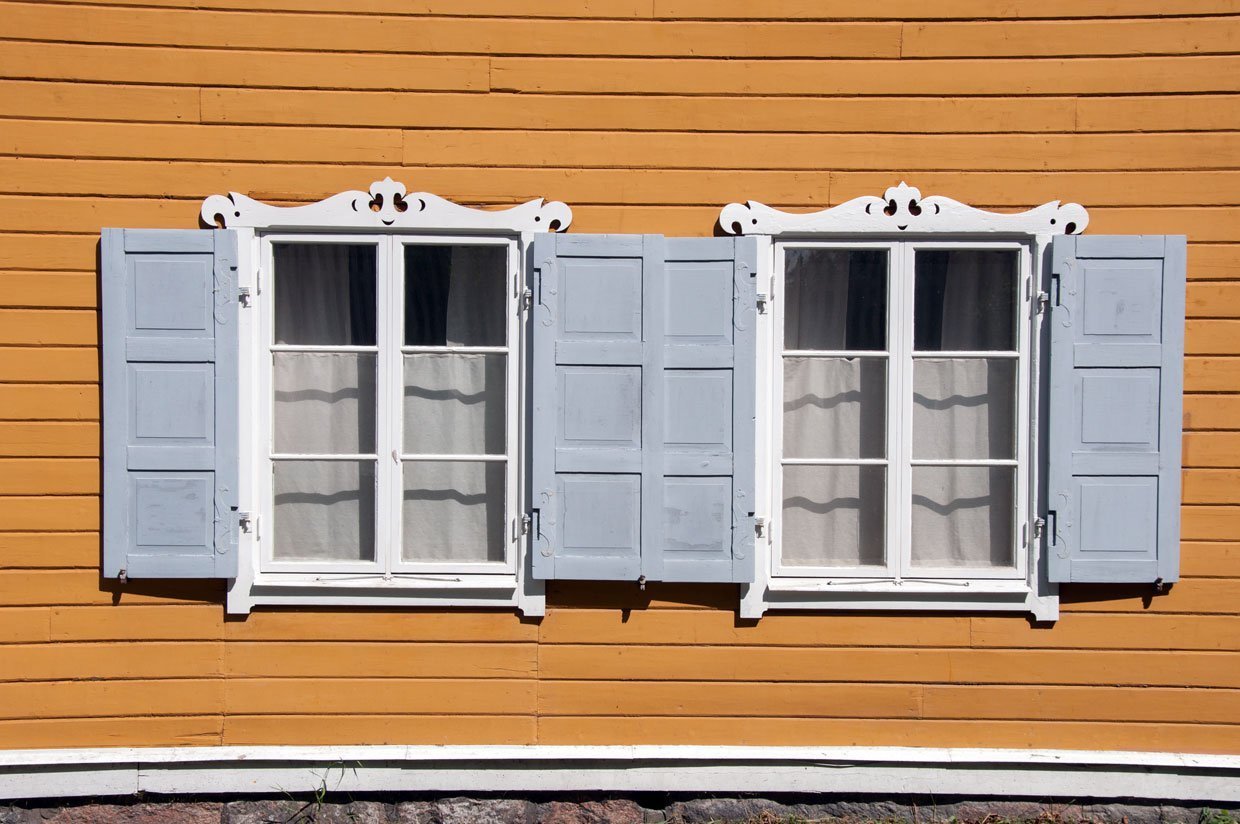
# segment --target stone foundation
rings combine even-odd
[[[150,800],[58,803],[46,801],[0,807],[0,824],[372,824],[672,824],[805,824],[810,821],[843,824],[1086,824],[1240,824],[1240,810],[1174,805],[1112,803],[1085,805],[1031,802],[915,799],[898,801],[737,798],[684,799],[627,798],[556,800],[451,797],[434,799],[326,800]]]

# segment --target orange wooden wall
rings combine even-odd
[[[278,743],[699,743],[925,745],[1103,748],[1240,753],[1240,140],[1240,0],[1208,0],[272,0],[0,2],[0,747]],[[388,176],[465,203],[505,204],[544,194],[574,206],[574,230],[708,235],[722,203],[748,197],[784,207],[824,207],[901,181],[983,207],[1022,208],[1061,197],[1090,207],[1092,233],[1184,233],[1190,236],[1183,579],[1168,595],[1143,601],[1141,589],[1065,587],[1063,620],[1047,629],[1016,615],[770,614],[756,624],[735,619],[735,587],[652,587],[647,603],[631,585],[554,585],[541,623],[506,612],[261,610],[245,620],[224,619],[219,582],[128,586],[121,595],[99,579],[99,422],[96,252],[100,226],[195,227],[202,197],[232,190],[275,201],[309,201]]]

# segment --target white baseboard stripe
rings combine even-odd
[[[784,793],[963,796],[968,797],[1094,799],[1120,798],[1173,801],[1240,802],[1240,756],[1145,752],[865,747],[555,746],[382,746],[326,747],[217,747],[0,750],[0,799],[124,796],[136,793],[222,795],[308,793],[325,786],[331,792],[525,793],[564,792]]]

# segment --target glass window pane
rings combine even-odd
[[[405,313],[404,344],[410,346],[503,346],[506,342],[507,246],[444,246],[409,244],[404,247],[405,277]]]
[[[273,357],[274,406],[274,449],[279,454],[346,454],[375,453],[375,355],[360,353],[324,353],[274,352]]]
[[[886,358],[819,358],[785,357],[784,362],[783,456],[790,458],[884,458],[886,451]]]
[[[1019,258],[1017,250],[918,250],[915,254],[914,336],[916,349],[922,351],[1013,351],[1016,345],[1015,324]]]
[[[282,561],[306,560],[371,561],[375,559],[374,522],[375,518],[375,466],[373,461],[282,461],[274,462],[274,559]]]
[[[887,250],[786,249],[784,284],[784,337],[786,349],[813,350],[886,350],[887,288]]]
[[[918,466],[912,468],[912,562],[915,567],[943,567],[1003,568],[1014,566],[1014,469],[1010,467],[940,467]]]
[[[916,358],[914,364],[913,457],[921,459],[1012,459],[1015,455],[1015,409],[1017,363],[1015,359],[958,359]]]
[[[454,354],[418,353],[404,356],[404,451],[408,453],[435,454],[501,454],[505,453],[506,379],[506,354]]]
[[[782,563],[791,566],[881,566],[885,564],[885,490],[886,468],[882,466],[784,466],[783,473]]]
[[[476,462],[410,461],[404,465],[404,487],[402,559],[408,561],[501,562],[505,560],[505,485],[506,463],[502,461]]]
[[[273,246],[274,270],[275,342],[279,344],[302,345],[376,345],[376,249],[374,245],[342,244],[280,243]]]

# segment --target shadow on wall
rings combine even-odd
[[[1173,587],[1172,583],[1163,585],[1161,591],[1157,591],[1152,584],[1060,584],[1060,605],[1067,606],[1074,604],[1124,601],[1133,602],[1139,600],[1143,609],[1151,609],[1156,598],[1168,595]]]

